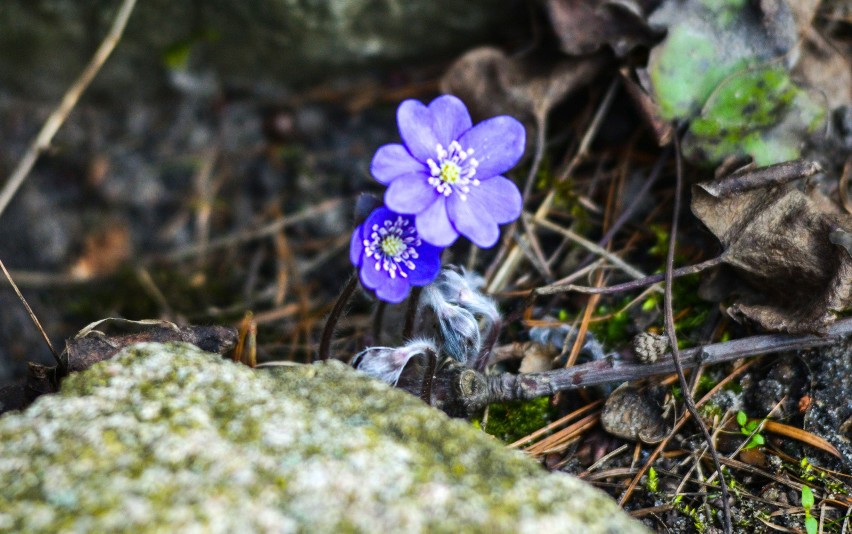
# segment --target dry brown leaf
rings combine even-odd
[[[454,94],[466,102],[476,120],[507,113],[528,123],[542,120],[552,108],[572,92],[589,83],[608,61],[599,56],[573,59],[541,60],[527,57],[522,59],[511,58],[499,49],[491,47],[482,47],[471,50],[458,59],[447,71],[441,81],[441,87],[444,92]]]
[[[131,243],[129,229],[125,224],[118,222],[113,222],[104,227],[96,230],[85,237],[83,245],[83,253],[71,267],[70,272],[73,277],[83,280],[101,276],[106,276],[115,272],[131,256]]]
[[[90,324],[66,342],[66,348],[64,354],[69,372],[85,370],[95,363],[109,359],[122,349],[133,344],[143,342],[184,342],[193,344],[206,351],[223,354],[235,347],[237,335],[235,328],[219,326],[192,326],[180,327],[167,321],[155,320],[134,321],[117,318],[108,318]]]
[[[704,291],[705,295],[715,294],[716,300],[733,295],[734,301],[727,312],[737,320],[750,319],[768,330],[795,333],[823,333],[835,318],[835,313],[848,308],[852,302],[852,253],[837,244],[837,230],[852,232],[852,216],[827,209],[828,204],[815,190],[810,198],[790,183],[791,175],[776,183],[755,177],[771,175],[773,170],[788,170],[798,164],[805,171],[810,168],[811,174],[820,168],[805,163],[793,162],[738,173],[722,180],[696,185],[693,189],[692,211],[721,242],[724,249],[722,255],[723,265],[729,267],[734,276],[716,277]],[[738,181],[741,187],[730,187],[731,181]]]
[[[658,0],[547,0],[547,10],[554,32],[559,40],[562,51],[571,55],[580,55],[594,52],[607,44],[621,58],[637,46],[649,46],[659,38],[662,32],[649,26],[645,16],[660,2]]]

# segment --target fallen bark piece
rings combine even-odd
[[[0,415],[8,411],[25,409],[41,395],[58,392],[61,381],[70,373],[84,371],[96,363],[110,359],[123,349],[133,344],[143,342],[187,342],[209,352],[224,354],[235,348],[237,337],[236,328],[221,326],[189,326],[181,327],[171,322],[159,320],[146,320],[136,321],[119,318],[108,318],[91,323],[66,342],[66,348],[60,356],[63,365],[50,367],[30,362],[27,378],[21,382],[0,388]]]

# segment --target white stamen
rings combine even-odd
[[[430,173],[427,183],[433,187],[438,194],[448,197],[456,192],[461,200],[466,201],[470,190],[470,186],[480,186],[480,181],[474,177],[479,163],[473,156],[474,148],[463,149],[459,142],[454,139],[446,149],[440,144],[435,145],[436,159],[429,158],[426,162]]]
[[[422,244],[414,226],[409,220],[399,216],[395,221],[385,220],[380,228],[378,224],[373,225],[370,239],[363,240],[365,257],[375,260],[374,267],[376,271],[385,270],[391,279],[395,279],[397,275],[403,278],[407,278],[410,271],[416,270],[416,265],[411,259],[420,258],[415,248]]]

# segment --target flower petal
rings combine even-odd
[[[373,290],[383,284],[388,277],[386,272],[379,267],[378,271],[375,267],[376,260],[372,258],[365,258],[359,272],[359,277],[363,286],[368,289]]]
[[[402,144],[388,144],[379,148],[373,158],[371,165],[371,173],[374,178],[382,184],[387,185],[400,176],[406,175],[417,172],[425,172],[426,168],[423,163],[414,158]]]
[[[392,182],[385,193],[385,202],[388,208],[402,214],[415,214],[421,212],[431,205],[439,195],[433,186],[428,183],[429,177],[426,173],[404,175]]]
[[[472,203],[471,208],[476,213],[487,212],[496,223],[501,224],[512,222],[520,216],[523,204],[520,192],[514,182],[502,176],[496,176],[483,182],[477,187],[472,187],[467,200]]]
[[[436,146],[441,141],[435,136],[433,114],[427,107],[417,100],[409,99],[401,103],[397,112],[397,121],[401,137],[410,154],[423,163],[436,156]]]
[[[428,208],[416,215],[415,221],[417,230],[421,238],[429,244],[438,247],[446,247],[452,244],[458,238],[458,233],[453,227],[448,217],[446,206],[446,197],[440,196]]]
[[[518,161],[524,153],[525,141],[525,128],[520,122],[510,116],[499,116],[479,123],[461,136],[459,142],[464,149],[474,148],[473,156],[479,162],[476,174],[476,178],[482,181],[502,173],[512,168]]]
[[[398,276],[393,278],[388,277],[385,283],[377,287],[375,291],[378,298],[386,302],[395,304],[403,301],[408,296],[410,289],[410,284],[408,280]]]
[[[417,248],[419,258],[415,262],[416,268],[408,273],[408,280],[411,285],[420,286],[428,285],[436,278],[440,270],[441,264],[441,249],[425,243]]]
[[[363,243],[363,225],[359,225],[354,231],[350,240],[350,262],[356,267],[360,267],[362,263],[362,257],[364,248]]]
[[[490,214],[488,209],[482,209],[482,204],[471,201],[470,197],[463,201],[459,195],[455,194],[449,197],[447,201],[447,208],[450,219],[456,230],[481,248],[490,248],[497,242],[499,235],[499,227]]]
[[[458,139],[461,135],[472,127],[472,121],[469,113],[463,102],[458,98],[452,95],[445,95],[435,99],[429,104],[428,109],[432,112],[433,120],[433,128],[435,135],[444,148],[447,148],[451,142]]]

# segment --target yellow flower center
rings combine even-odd
[[[401,237],[394,235],[390,235],[383,239],[380,246],[385,255],[393,257],[396,257],[402,253],[407,248]]]
[[[440,178],[444,183],[455,184],[460,181],[461,170],[460,166],[451,161],[444,161],[440,168]]]

